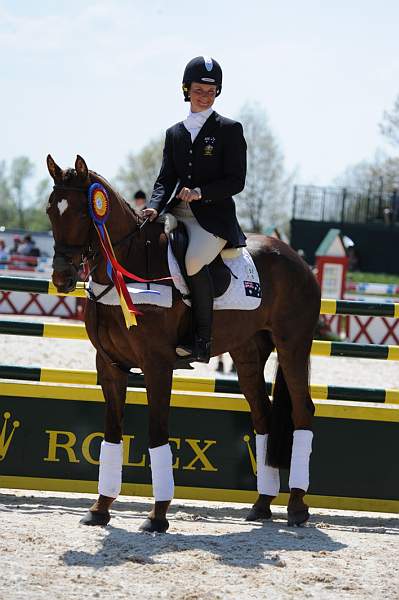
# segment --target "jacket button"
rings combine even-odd
[[[190,175],[188,175],[188,179],[191,179],[192,176]]]
[[[192,166],[192,162],[189,162],[188,165],[189,166],[191,167]]]
[[[191,154],[194,152],[190,149],[189,152]]]

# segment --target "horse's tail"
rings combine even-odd
[[[271,417],[271,423],[270,434],[268,438],[267,459],[269,465],[279,468],[289,468],[291,457],[294,426],[291,415],[292,407],[291,398],[283,372],[282,368],[278,364],[274,388]]]

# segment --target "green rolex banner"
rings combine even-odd
[[[101,390],[95,387],[67,386],[0,382],[0,487],[14,487],[71,491],[97,491],[99,449],[103,434],[104,406]],[[315,435],[311,460],[311,482],[308,499],[311,505],[341,508],[399,511],[399,482],[396,459],[399,448],[399,406],[321,401],[316,403]],[[170,441],[174,459],[174,473],[177,497],[251,502],[256,496],[256,469],[254,435],[247,406],[242,397],[218,394],[206,395],[173,391],[170,421]],[[147,443],[147,408],[145,390],[128,391],[125,415],[123,469],[123,493],[151,495],[151,476]],[[282,472],[282,491],[287,492],[287,473]],[[283,495],[277,501],[286,501]]]

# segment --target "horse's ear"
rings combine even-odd
[[[75,163],[75,169],[77,173],[82,179],[86,180],[88,177],[88,168],[84,159],[79,155],[78,154]]]
[[[47,164],[48,170],[50,174],[54,181],[59,181],[62,177],[62,169],[57,165],[53,159],[50,154],[47,157]]]

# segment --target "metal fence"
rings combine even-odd
[[[399,223],[399,192],[395,190],[390,192],[379,191],[366,193],[352,188],[342,188],[307,186],[298,186],[294,187],[293,204],[293,219],[325,222],[356,223],[384,222],[388,224]]]

